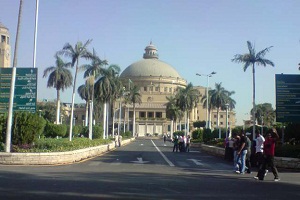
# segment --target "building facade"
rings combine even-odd
[[[10,54],[11,52],[10,41],[10,37],[8,28],[6,28],[0,21],[0,68],[6,68],[11,67],[11,58]]]
[[[143,55],[143,59],[136,62],[130,65],[121,73],[120,77],[123,83],[127,88],[132,83],[140,88],[139,93],[140,91],[142,103],[140,104],[136,104],[136,125],[135,130],[140,137],[148,134],[157,134],[170,133],[171,129],[171,121],[166,116],[166,111],[167,97],[174,96],[176,93],[178,87],[186,87],[187,83],[172,66],[160,60],[157,52],[157,48],[151,43],[145,48],[145,52]],[[121,110],[121,123],[129,127],[129,130],[133,130],[132,126],[133,106],[122,103]],[[193,122],[198,121],[206,121],[206,109],[203,108],[203,104],[200,102],[190,113],[190,128]],[[235,112],[229,112],[228,117],[228,122],[230,128],[235,126]],[[226,111],[220,111],[220,127],[226,127]],[[212,128],[217,128],[217,122],[216,111],[212,110],[211,116]],[[206,88],[199,86],[194,87],[200,91],[200,98],[205,95]],[[180,127],[174,129],[180,130]],[[185,123],[183,120],[181,124]]]

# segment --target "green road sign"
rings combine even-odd
[[[276,121],[279,122],[300,122],[300,75],[286,74],[276,74],[275,76],[276,88]]]
[[[13,111],[23,111],[36,112],[37,87],[37,68],[17,68],[16,71],[15,90],[14,94],[14,98]],[[4,113],[8,111],[10,91],[11,80],[12,74],[12,68],[0,68],[0,112]]]

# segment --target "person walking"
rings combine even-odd
[[[256,146],[255,147],[255,156],[258,168],[258,173],[261,170],[262,170],[263,165],[264,161],[264,154],[263,156],[264,146],[265,138],[261,135],[259,130],[255,130],[256,137],[255,142]],[[255,178],[256,179],[258,179],[258,174],[257,174]]]
[[[189,134],[186,139],[186,152],[189,152],[190,151],[190,147],[191,139]]]
[[[166,141],[167,137],[165,133],[164,132],[163,138],[164,146],[166,146]]]
[[[279,138],[279,136],[276,129],[274,128],[270,131],[269,132],[266,139],[264,143],[264,162],[262,166],[262,169],[259,170],[258,175],[258,179],[260,180],[264,180],[266,168],[267,170],[269,166],[270,167],[274,176],[274,181],[278,181],[280,180],[277,169],[274,162],[275,149],[275,145]]]
[[[233,147],[233,151],[234,151],[233,155],[233,159],[234,171],[237,173],[239,173],[238,156],[237,151],[239,146],[240,138],[240,136],[236,134],[234,138]]]
[[[178,152],[178,135],[176,135],[173,140],[174,145],[173,148],[173,153],[176,149],[176,152]]]
[[[251,159],[250,161],[251,155],[251,149],[252,143],[248,136],[246,135],[248,134],[245,135],[246,139],[246,146],[247,150],[246,159],[245,165],[246,163],[246,169],[247,173],[251,174]]]
[[[235,172],[239,174],[244,174],[245,172],[245,167],[246,169],[245,162],[246,158],[247,150],[246,144],[247,140],[245,136],[243,129],[240,134],[240,140],[237,152],[238,159],[237,157],[239,168],[239,170]]]

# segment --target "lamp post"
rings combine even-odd
[[[197,76],[205,76],[207,77],[207,81],[206,94],[206,128],[210,128],[208,129],[212,128],[210,126],[210,122],[208,118],[209,118],[208,115],[208,104],[209,98],[208,94],[209,82],[209,78],[213,76],[212,75],[216,74],[216,72],[212,71],[214,72],[212,72],[209,74],[202,74],[196,73]]]
[[[228,112],[229,104],[227,103],[225,104],[226,108],[226,138],[230,137],[229,136],[228,131]]]

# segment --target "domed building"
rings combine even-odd
[[[135,129],[139,136],[144,136],[148,134],[161,134],[170,132],[170,120],[167,119],[166,114],[166,105],[167,101],[166,97],[171,96],[176,92],[177,87],[186,87],[187,83],[172,66],[160,60],[157,52],[157,48],[151,43],[145,48],[145,52],[143,55],[143,59],[136,62],[130,65],[121,73],[120,78],[125,86],[129,88],[131,83],[139,87],[141,96],[142,104],[136,104],[136,125]],[[128,108],[124,110],[125,116],[125,123],[129,125],[129,130],[133,131],[132,122],[133,112],[132,105],[124,105]]]
[[[10,54],[11,50],[10,45],[10,37],[9,33],[8,28],[6,28],[0,21],[0,68],[6,68],[11,67],[10,63],[11,59]]]
[[[121,74],[120,78],[128,90],[133,84],[140,88],[141,100],[141,104],[135,104],[135,119],[136,117],[135,131],[138,136],[154,135],[156,134],[160,135],[164,133],[173,134],[170,132],[177,130],[180,130],[180,124],[174,127],[175,130],[171,129],[171,120],[168,119],[166,115],[166,103],[168,102],[167,97],[174,96],[178,87],[186,87],[187,83],[172,66],[160,60],[157,52],[157,48],[151,42],[145,49],[142,59],[129,65]],[[126,127],[127,130],[133,131],[133,124],[132,120],[133,116],[133,105],[129,105],[122,102],[118,104],[122,104],[121,115],[118,111],[116,116],[121,116],[120,119],[122,126]],[[197,107],[190,112],[190,126],[196,121],[206,121],[206,109],[203,108],[203,104],[199,103]],[[226,123],[225,117],[226,115],[225,111],[220,111],[220,127],[225,127]],[[228,124],[233,128],[235,124],[235,113],[230,111],[231,118],[229,117]],[[212,111],[211,116],[212,128],[216,128],[216,111]],[[205,94],[206,88],[201,86],[194,87],[200,92],[200,98]],[[184,123],[184,120],[182,120],[182,127]]]

